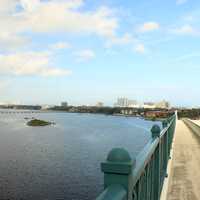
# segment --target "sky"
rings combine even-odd
[[[42,0],[0,0],[0,103],[43,104],[60,104],[63,100],[73,105],[93,105],[100,101],[108,105],[112,105],[118,97],[125,97],[139,101],[159,101],[164,99],[170,101],[173,106],[200,106],[200,1],[196,0],[169,0],[165,1],[157,0]]]

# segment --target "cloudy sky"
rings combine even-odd
[[[157,0],[42,0],[0,0],[0,102],[34,104],[57,104],[61,101],[67,101],[71,104],[94,104],[98,101],[102,101],[111,106],[117,97],[124,96],[141,101],[155,101],[164,99],[168,100],[174,105],[200,105],[200,0],[169,0],[165,1]]]

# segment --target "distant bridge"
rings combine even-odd
[[[6,110],[4,111],[5,110],[0,110],[0,114],[30,114],[39,113],[43,113],[46,111],[36,110],[27,110],[21,111],[23,110],[18,111],[14,110],[13,111],[9,110],[11,111]]]

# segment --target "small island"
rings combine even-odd
[[[54,124],[55,123],[44,121],[45,120],[33,119],[27,122],[28,127],[29,126],[35,126],[33,127],[38,126],[46,126]]]

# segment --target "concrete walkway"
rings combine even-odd
[[[177,121],[176,132],[175,134],[173,156],[172,160],[171,173],[169,179],[169,186],[168,191],[167,200],[200,200],[200,138],[191,132],[182,121]]]

